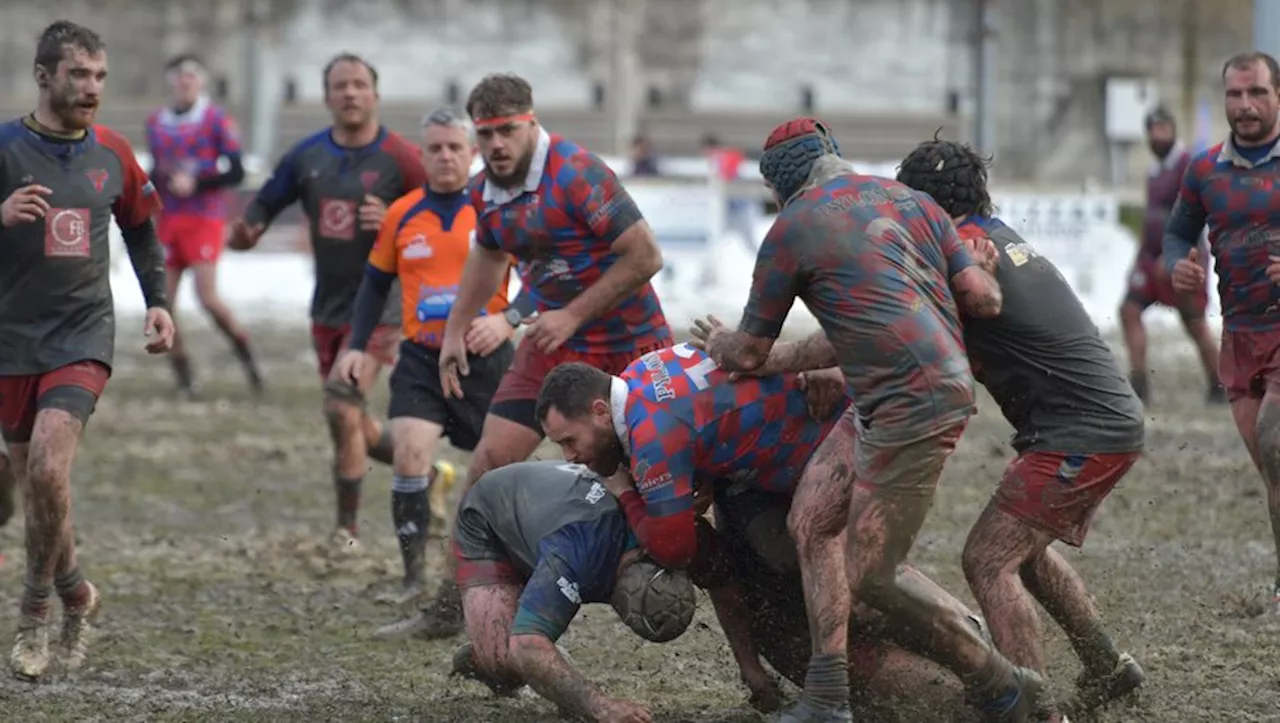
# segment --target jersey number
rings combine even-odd
[[[707,376],[718,369],[716,362],[711,357],[707,356],[699,362],[691,367],[684,368],[683,371],[697,390],[702,391],[709,389],[710,385]],[[697,350],[685,342],[673,348],[673,352],[678,356],[685,359],[692,358]]]

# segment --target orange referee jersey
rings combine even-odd
[[[438,194],[421,187],[398,199],[389,207],[368,262],[381,271],[398,276],[402,291],[402,329],[404,337],[425,347],[439,348],[442,342],[447,318],[454,302],[476,227],[476,215],[466,193]],[[481,313],[496,314],[506,308],[508,277],[504,276],[503,280]]]

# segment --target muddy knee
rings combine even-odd
[[[335,443],[362,430],[365,400],[362,392],[354,386],[346,382],[332,381],[325,384],[323,410],[331,435]]]

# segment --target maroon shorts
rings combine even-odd
[[[1031,451],[1018,456],[1008,465],[996,494],[996,502],[998,509],[1072,546],[1081,547],[1097,508],[1139,458],[1139,452],[1086,455]]]
[[[80,361],[40,374],[13,376],[0,376],[0,429],[6,442],[22,444],[30,441],[37,413],[43,409],[59,409],[69,413],[83,423],[88,420],[109,379],[110,369],[98,361]]]
[[[317,357],[321,377],[327,380],[339,356],[346,350],[350,334],[350,326],[334,327],[313,324],[311,330],[313,344]],[[393,366],[396,360],[399,343],[401,339],[399,327],[388,325],[381,325],[375,328],[366,351],[383,365]]]
[[[1231,402],[1243,398],[1261,399],[1269,387],[1280,387],[1280,329],[1256,331],[1231,331],[1223,329],[1219,363],[1219,378]]]
[[[168,268],[179,271],[200,264],[215,264],[220,257],[225,237],[225,224],[222,219],[195,215],[167,214],[162,213],[157,222],[157,234],[166,254],[166,264]]]
[[[1177,309],[1184,319],[1204,318],[1208,305],[1208,288],[1203,288],[1191,296],[1180,294],[1174,290],[1171,276],[1165,268],[1160,260],[1144,256],[1139,259],[1130,273],[1127,300],[1144,309],[1154,304]]]
[[[511,562],[504,558],[496,559],[498,556],[476,558],[468,557],[455,539],[451,546],[451,551],[456,561],[455,584],[460,589],[493,585],[513,585],[522,586],[526,584],[527,578],[517,570]]]
[[[490,414],[512,421],[542,433],[541,425],[537,422],[535,412],[536,401],[545,378],[557,365],[573,362],[582,362],[612,375],[619,375],[632,362],[646,353],[671,346],[670,340],[624,352],[602,353],[585,352],[562,347],[549,354],[538,351],[533,344],[525,340],[518,345],[513,362],[502,378],[489,409]]]

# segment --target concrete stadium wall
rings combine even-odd
[[[841,116],[864,114],[909,118],[946,118],[951,99],[960,98],[960,115],[968,114],[971,0],[793,0],[782,14],[771,0],[273,0],[264,4],[272,22],[251,36],[244,28],[250,0],[7,0],[0,47],[0,109],[18,113],[34,94],[29,71],[34,36],[50,19],[69,16],[98,28],[111,44],[113,101],[164,96],[159,66],[168,54],[189,49],[204,54],[224,83],[232,106],[244,106],[252,76],[265,85],[269,98],[282,98],[287,81],[294,80],[300,106],[313,106],[320,96],[319,72],[330,55],[344,49],[368,55],[382,70],[384,99],[418,107],[442,102],[451,81],[463,93],[485,72],[508,69],[526,75],[536,86],[540,106],[563,114],[588,114],[595,84],[605,83],[639,116],[650,88],[663,98],[665,114],[688,133],[665,141],[682,150],[702,135],[700,113],[798,112],[804,90],[810,90],[817,113]],[[996,0],[998,44],[997,103],[998,174],[1026,179],[1077,180],[1104,175],[1108,164],[1101,144],[1101,76],[1110,73],[1146,74],[1159,80],[1162,97],[1182,116],[1187,94],[1216,101],[1220,60],[1251,43],[1249,0],[1222,0],[1201,12],[1195,36],[1198,55],[1188,73],[1178,4],[1163,0]],[[610,150],[639,126],[603,118],[582,121],[610,125]],[[1138,148],[1130,157],[1131,172],[1140,172],[1144,154]],[[1224,125],[1215,108],[1211,136],[1222,135]],[[255,67],[247,66],[251,44],[260,51]]]

